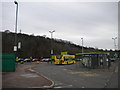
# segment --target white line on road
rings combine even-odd
[[[59,86],[60,87],[53,87],[56,88],[63,88]]]

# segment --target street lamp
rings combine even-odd
[[[83,52],[83,38],[81,38],[82,42],[82,54]]]
[[[114,48],[116,51],[117,46],[116,48],[117,44],[116,46],[116,41],[115,41],[117,38],[116,36],[115,38],[111,38],[114,40]]]
[[[16,1],[13,2],[16,4],[16,15],[15,28],[15,42],[14,51],[17,51],[17,22],[18,10],[18,2]]]
[[[55,32],[55,30],[51,31],[49,31],[51,34],[51,40],[53,37],[53,32]]]
[[[51,31],[49,31],[51,34],[51,56],[53,54],[52,45],[52,44],[53,32],[55,32],[55,30]]]

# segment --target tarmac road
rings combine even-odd
[[[55,82],[54,88],[106,88],[104,87],[110,88],[108,87],[113,88],[118,88],[118,81],[117,81],[118,79],[117,72],[110,72],[106,71],[106,72],[95,70],[90,70],[83,68],[77,67],[78,62],[77,64],[65,65],[58,65],[43,63],[45,64],[43,64],[38,67],[33,67],[32,69],[47,77]],[[111,78],[111,76],[113,80],[111,81],[114,81],[114,85],[109,85],[113,83],[110,83],[109,81]],[[114,78],[115,77],[117,78]]]

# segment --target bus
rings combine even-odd
[[[53,56],[54,58],[54,64],[71,64],[76,63],[75,56],[76,55],[55,55]]]

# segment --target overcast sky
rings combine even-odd
[[[113,49],[114,47],[114,43],[112,39],[112,37],[118,37],[118,3],[116,2],[19,2],[18,24],[18,32],[19,32],[21,28],[22,32],[22,33],[29,34],[39,35],[41,36],[45,35],[50,38],[50,34],[49,31],[51,30],[55,30],[53,37],[57,39],[61,39],[70,41],[78,45],[81,45],[81,38],[85,39],[84,40],[84,46],[91,47],[93,47],[105,49]],[[7,30],[11,30],[9,31],[15,32],[15,15],[16,5],[12,2],[3,2],[2,5],[2,31]]]

